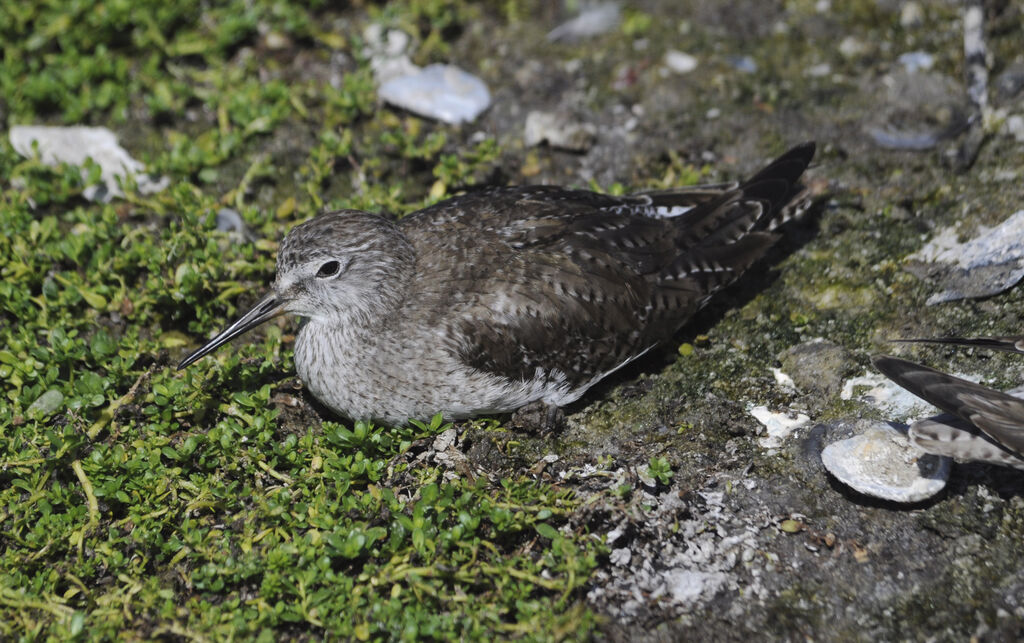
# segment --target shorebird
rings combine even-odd
[[[1024,470],[1024,400],[996,390],[909,361],[879,354],[871,358],[876,368],[897,384],[948,414],[914,422],[907,433],[910,440],[926,452],[966,461],[981,461],[1013,467]],[[982,346],[1021,353],[1014,345],[1022,339],[1018,337],[997,338],[945,338],[904,341]]]
[[[395,424],[440,414],[450,419],[511,412],[531,404],[553,409],[575,402],[593,385],[669,338],[718,291],[734,281],[780,237],[774,228],[806,209],[810,197],[798,182],[815,153],[813,142],[793,148],[745,182],[614,196],[550,186],[499,187],[453,197],[396,221],[389,217],[350,209],[324,214],[295,227],[280,245],[274,287],[254,307],[179,364],[182,369],[237,336],[284,312],[305,318],[295,342],[295,366],[309,393],[341,416]]]

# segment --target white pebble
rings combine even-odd
[[[693,71],[698,67],[698,62],[697,58],[687,53],[676,50],[669,50],[665,55],[665,65],[674,72],[681,74],[685,74]]]
[[[490,105],[491,99],[487,86],[478,78],[452,65],[432,64],[413,74],[393,78],[379,86],[379,96],[386,102],[426,117],[452,124],[472,121]]]

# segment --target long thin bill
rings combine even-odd
[[[222,331],[207,343],[192,353],[179,363],[178,370],[185,368],[234,338],[284,312],[283,304],[275,293],[271,292],[265,296],[249,311]]]

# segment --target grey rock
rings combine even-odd
[[[790,376],[799,391],[822,398],[824,402],[840,393],[846,380],[854,366],[854,362],[849,352],[837,344],[821,339],[815,339],[789,348],[778,355],[784,372]]]

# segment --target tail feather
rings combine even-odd
[[[807,193],[799,180],[813,158],[815,143],[804,143],[793,148],[775,160],[748,180],[700,206],[692,209],[674,220],[683,237],[684,243],[706,246],[736,241],[737,234],[757,229],[772,230],[783,222],[775,220],[781,217],[787,220],[791,218],[794,210],[786,207],[793,203],[794,198]],[[757,203],[757,208],[749,207]]]

